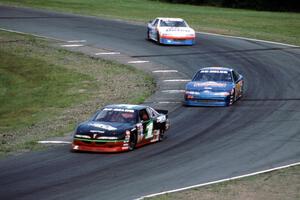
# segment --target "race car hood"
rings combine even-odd
[[[193,81],[186,84],[186,90],[196,91],[200,91],[208,90],[214,92],[230,92],[234,86],[234,84],[230,82],[212,82],[214,81],[205,82]]]
[[[195,32],[192,28],[186,27],[159,27],[158,29],[161,34],[179,35],[186,35],[195,34]]]
[[[88,121],[83,123],[82,123],[78,126],[76,130],[76,134],[86,134],[84,135],[97,134],[103,136],[122,135],[124,134],[126,130],[130,130],[135,127],[133,124],[125,123],[105,122]]]

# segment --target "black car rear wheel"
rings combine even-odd
[[[137,137],[135,133],[133,133],[130,135],[129,144],[129,151],[133,151],[135,149],[137,142]]]
[[[164,140],[164,136],[165,138],[164,134],[164,130],[160,130],[159,137],[159,142]]]

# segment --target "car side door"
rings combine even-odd
[[[139,120],[143,127],[143,131],[144,139],[149,140],[147,139],[152,139],[153,137],[154,120],[150,117],[148,111],[147,113],[147,109],[141,109],[139,112]]]

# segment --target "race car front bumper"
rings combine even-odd
[[[188,106],[228,106],[230,102],[230,96],[218,96],[200,95],[193,95],[185,94],[185,99],[184,104]]]
[[[171,45],[194,45],[195,43],[195,38],[193,37],[175,37],[165,36],[161,36],[160,41],[158,41],[162,44]]]
[[[190,106],[227,106],[228,104],[229,103],[223,100],[213,99],[195,99],[193,100],[185,100],[185,105]]]
[[[190,39],[185,40],[181,39],[167,39],[161,38],[160,41],[160,43],[168,45],[194,45],[195,43],[195,41]]]
[[[100,152],[116,152],[129,151],[128,142],[124,141],[117,140],[115,141],[90,141],[74,138],[72,145],[72,150],[77,151],[81,151]]]

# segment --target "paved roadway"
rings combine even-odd
[[[67,40],[87,40],[88,45],[120,52],[139,59],[148,60],[160,66],[165,66],[179,71],[178,78],[190,78],[200,66],[232,66],[244,75],[247,84],[245,98],[231,107],[223,108],[187,108],[179,105],[169,114],[173,124],[168,137],[164,142],[147,146],[130,153],[109,154],[70,153],[68,144],[42,152],[27,153],[20,156],[11,157],[0,161],[0,199],[132,199],[148,194],[235,176],[300,161],[300,50],[296,48],[245,40],[198,34],[197,45],[190,47],[174,47],[160,46],[145,40],[145,26],[90,17],[85,17],[25,9],[0,6],[0,27]],[[180,99],[181,94],[170,94],[175,102]],[[183,87],[170,82],[170,88]]]

